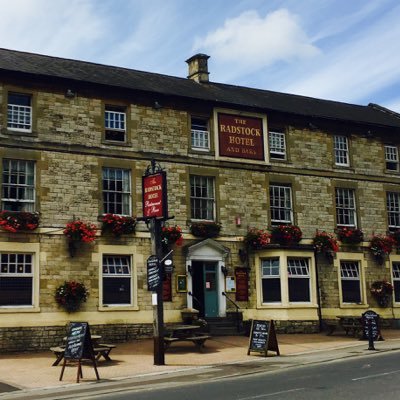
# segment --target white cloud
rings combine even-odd
[[[268,14],[263,18],[254,10],[244,12],[235,18],[227,19],[222,27],[208,34],[202,38],[196,38],[193,48],[194,51],[201,51],[211,54],[215,63],[225,65],[224,79],[226,82],[227,74],[232,77],[244,71],[248,72],[259,70],[279,61],[288,62],[297,59],[309,58],[316,55],[319,51],[310,41],[298,22],[297,17],[284,8]]]
[[[55,1],[47,0],[21,0],[7,1],[3,0],[1,4],[2,23],[0,25],[0,46],[7,48],[75,58],[79,55],[87,59],[87,55],[96,42],[103,34],[104,20],[96,9],[96,5],[89,0],[59,0]]]
[[[400,54],[398,50],[398,44],[400,40],[400,27],[397,23],[400,7],[386,15],[365,28],[354,37],[349,37],[344,44],[335,46],[317,60],[302,76],[292,75],[292,83],[281,89],[288,92],[301,94],[309,96],[327,98],[352,102],[357,102],[361,99],[369,96],[373,100],[371,96],[384,88],[389,88],[392,83],[399,81]]]

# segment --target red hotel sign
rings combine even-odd
[[[264,161],[264,149],[263,126],[262,118],[258,118],[252,117],[227,114],[218,114],[219,155],[227,157],[241,158]]]
[[[152,217],[163,218],[168,217],[167,206],[167,197],[166,176],[165,172],[158,173],[142,177],[143,208],[143,217]]]

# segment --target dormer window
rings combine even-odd
[[[192,149],[197,150],[201,150],[206,151],[210,150],[209,132],[208,127],[208,120],[200,118],[192,117],[191,120],[191,143]]]
[[[105,111],[105,140],[110,141],[122,142],[126,142],[126,112],[125,108],[121,107],[111,106],[106,106]]]
[[[272,159],[285,160],[286,158],[286,152],[285,135],[283,132],[271,131],[269,133],[269,146],[270,158]]]
[[[399,171],[399,163],[398,150],[396,146],[389,145],[385,145],[385,154],[386,170],[391,171]]]
[[[8,106],[7,123],[7,127],[12,130],[27,132],[32,132],[32,113],[31,96],[26,94],[16,93],[10,92],[8,95]]]

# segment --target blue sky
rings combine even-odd
[[[183,77],[187,76],[186,59],[198,52],[209,54],[210,81],[233,84],[365,105],[370,102],[377,103],[400,113],[400,1],[394,0],[120,0],[0,0],[1,13],[0,36],[0,47],[82,60]]]

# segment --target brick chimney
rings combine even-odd
[[[188,78],[193,80],[199,83],[205,83],[209,82],[208,62],[209,56],[205,54],[197,54],[186,60],[189,66],[188,73]]]

